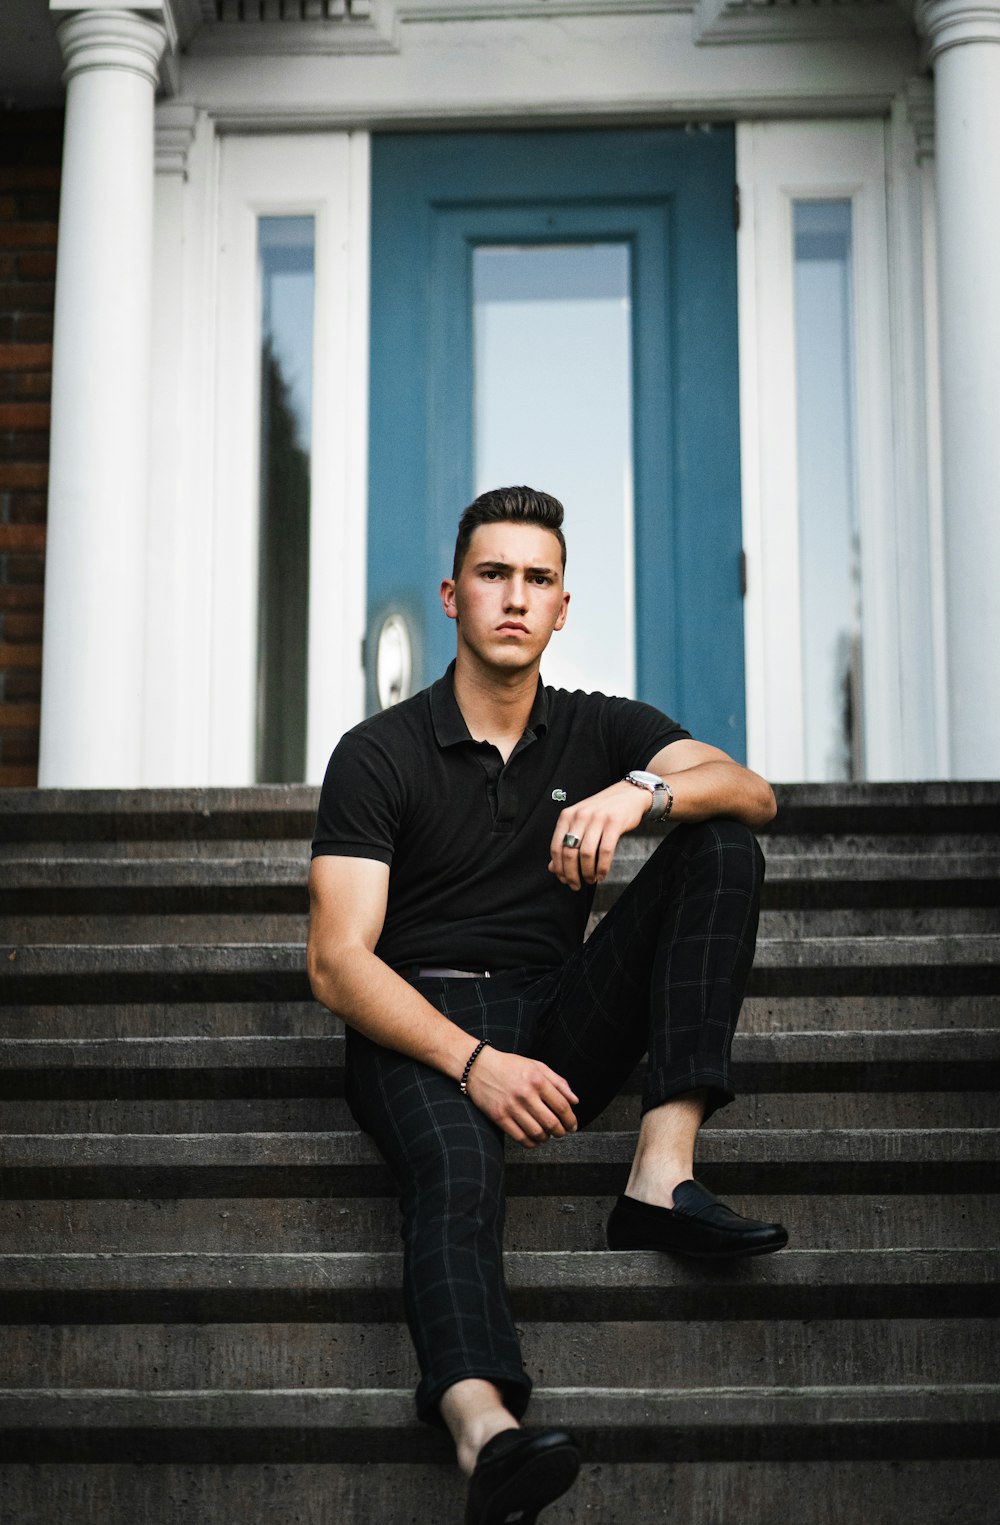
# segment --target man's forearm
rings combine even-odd
[[[776,804],[772,788],[763,778],[731,760],[712,760],[662,775],[672,790],[674,799],[670,814],[670,821],[703,821],[718,815],[732,817],[755,829],[767,824],[776,814]]]
[[[372,1041],[405,1054],[458,1079],[476,1041],[432,1006],[405,980],[368,949],[357,945],[331,953],[317,948],[311,940],[308,959],[310,982],[315,998]]]

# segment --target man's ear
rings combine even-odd
[[[567,591],[563,595],[561,609],[553,628],[557,631],[561,630],[565,624],[567,618],[570,595]]]
[[[447,617],[454,620],[459,619],[455,599],[455,579],[445,578],[440,585],[440,596],[443,609]]]

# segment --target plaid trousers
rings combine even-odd
[[[597,1116],[620,1091],[644,1053],[650,1057],[641,1100],[643,1112],[687,1091],[705,1089],[707,1114],[734,1098],[728,1067],[731,1043],[754,953],[765,860],[751,831],[737,821],[721,818],[678,827],[666,837],[583,945],[561,967],[508,971],[483,980],[435,978],[413,981],[427,999],[474,1038],[488,1037],[496,1048],[537,1057],[566,1078],[580,1100],[575,1112],[581,1128]],[[495,1382],[514,1416],[521,1417],[531,1396],[503,1275],[504,1149],[502,1132],[442,1073],[347,1030],[347,1096],[354,1118],[372,1137],[397,1182],[402,1213],[405,1311],[421,1369],[416,1403],[420,1417],[438,1423],[437,1401],[453,1382],[474,1376]]]

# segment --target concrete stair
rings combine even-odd
[[[305,875],[316,791],[273,788],[225,791],[5,791],[0,808],[0,1519],[21,1525],[83,1520],[117,1525],[396,1525],[461,1521],[464,1495],[444,1437],[413,1420],[414,1363],[402,1319],[397,1215],[386,1171],[345,1110],[342,1025],[311,1000],[304,975]],[[531,1419],[572,1425],[587,1458],[578,1488],[544,1514],[546,1524],[684,1521],[688,1525],[858,1525],[861,1520],[986,1523],[1000,1517],[1000,1106],[1000,785],[786,786],[778,819],[763,839],[769,867],[757,965],[733,1054],[743,1097],[703,1130],[698,1176],[745,1211],[786,1222],[792,1243],[783,1253],[723,1269],[605,1251],[603,1223],[628,1169],[640,1075],[593,1129],[533,1154],[511,1148],[508,1275],[536,1389]],[[600,915],[657,839],[630,837],[594,909]]]

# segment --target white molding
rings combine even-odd
[[[367,276],[358,264],[368,253],[351,248],[362,221],[367,222],[367,190],[356,178],[367,174],[365,152],[341,132],[310,135],[224,139],[221,154],[216,406],[217,414],[211,611],[210,784],[239,785],[254,781],[256,715],[259,402],[259,282],[257,262],[257,218],[263,215],[313,215],[316,219],[315,334],[310,528],[310,581],[307,758],[310,780],[317,781],[338,734],[361,717],[360,651],[364,625],[364,538],[365,402],[354,393],[365,371]]]
[[[345,14],[337,19],[290,22],[285,21],[219,22],[202,27],[192,39],[188,49],[192,55],[240,58],[259,55],[279,57],[393,53],[399,50],[397,9],[391,0],[373,0],[370,12]]]
[[[186,179],[188,156],[195,138],[198,115],[196,108],[190,104],[160,103],[155,109],[154,120],[155,150],[155,172],[159,175],[179,175]]]
[[[215,418],[215,322],[218,208],[218,143],[209,117],[199,112],[185,176],[172,173],[156,176],[151,446],[146,579],[146,642],[142,782],[147,786],[203,785],[209,782],[211,596],[213,573],[213,477]]]
[[[853,0],[849,3],[822,0],[811,5],[799,5],[782,0],[696,0],[693,19],[694,39],[699,44],[737,44],[753,41],[778,43],[811,42],[903,34],[912,31],[912,22],[903,9],[891,0]]]
[[[921,32],[927,37],[931,63],[946,49],[970,44],[991,43],[1000,44],[1000,0],[919,0],[916,17]]]
[[[503,21],[409,19],[399,29],[399,51],[350,55],[255,56],[252,69],[245,58],[202,52],[205,28],[182,57],[182,98],[207,108],[223,131],[279,131],[389,127],[444,128],[457,124],[508,127],[716,121],[774,115],[808,118],[884,114],[918,67],[918,37],[872,36],[863,44],[824,44],[820,61],[814,47],[792,44],[778,54],[770,43],[749,42],[738,48],[703,49],[693,41],[690,13],[656,13],[547,15]]]
[[[104,6],[74,7],[73,12],[56,25],[57,36],[65,64],[63,80],[67,85],[76,75],[93,70],[120,70],[134,74],[153,86],[157,84],[160,61],[168,38],[161,16],[156,20],[137,11]],[[59,0],[49,0],[53,11],[64,9]]]
[[[935,150],[935,123],[936,117],[934,87],[931,78],[919,77],[908,81],[906,88],[906,103],[908,120],[914,137],[916,163],[921,164],[933,157]]]
[[[935,320],[936,293],[927,280],[924,256],[924,218],[928,187],[913,119],[913,99],[923,94],[909,89],[897,101],[886,127],[886,148],[890,321],[892,368],[895,518],[898,568],[900,737],[898,777],[925,779],[947,776],[948,758],[944,743],[947,715],[943,556],[935,538],[933,519],[940,516],[940,467],[932,458],[929,434],[927,331]],[[918,119],[925,130],[926,112]]]
[[[793,289],[792,204],[798,198],[850,198],[854,208],[854,239],[858,498],[861,535],[866,773],[871,778],[906,776],[898,698],[901,660],[896,586],[898,559],[894,514],[883,129],[879,121],[744,123],[737,128],[739,181],[744,212],[739,238],[741,397],[744,535],[748,559],[748,587],[745,608],[749,755],[752,764],[779,781],[803,778],[805,771],[800,617],[796,400]]]

